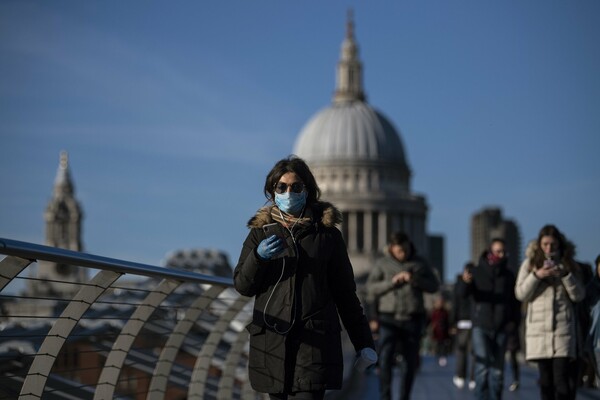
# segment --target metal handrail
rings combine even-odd
[[[186,271],[164,268],[146,264],[127,261],[64,249],[3,238],[0,238],[0,254],[9,255],[31,260],[42,260],[97,269],[102,269],[116,272],[123,273],[168,279],[172,279],[204,284],[213,284],[230,287],[234,286],[231,278],[218,277]]]
[[[3,375],[13,382],[21,382],[19,400],[26,400],[51,395],[57,397],[57,393],[66,389],[57,387],[62,369],[53,369],[62,349],[67,347],[68,338],[76,340],[87,337],[76,332],[76,326],[90,327],[82,322],[95,319],[120,320],[119,324],[110,326],[112,338],[106,342],[91,341],[97,348],[88,354],[101,354],[105,364],[95,364],[93,370],[98,377],[96,383],[69,386],[74,391],[92,388],[90,393],[73,393],[67,396],[103,399],[119,397],[116,392],[118,385],[128,380],[127,374],[121,378],[121,371],[135,364],[149,375],[148,390],[135,394],[134,398],[144,395],[148,400],[167,398],[167,392],[173,383],[180,390],[186,387],[185,379],[192,379],[194,385],[187,382],[188,394],[207,399],[226,398],[254,399],[263,397],[247,389],[247,376],[239,373],[239,367],[247,358],[247,337],[242,328],[249,318],[249,297],[240,297],[233,291],[233,279],[133,262],[4,238],[0,238],[0,255],[7,255],[0,263],[0,292],[16,279],[40,280],[18,276],[33,262],[42,261],[93,269],[97,271],[93,279],[85,282],[64,282],[80,286],[73,298],[59,297],[7,296],[3,293],[0,300],[16,303],[16,299],[29,299],[66,304],[64,309],[55,308],[56,315],[27,315],[11,313],[20,310],[12,307],[10,314],[5,315],[6,320],[30,320],[34,322],[30,327],[37,337],[35,348],[26,347],[17,351],[16,360],[29,360],[22,367],[24,373]],[[149,289],[140,290],[145,296],[134,301],[113,303],[130,306],[131,312],[110,316],[88,314],[96,304],[114,304],[103,299],[104,294],[111,296],[121,276],[134,275],[151,278]],[[163,308],[177,311],[177,320],[170,319],[166,330],[160,336],[163,340],[151,343],[148,351],[133,342],[139,337],[146,341],[156,324],[153,320],[154,311]],[[182,284],[199,285],[195,301],[178,303],[180,296],[186,296],[187,290],[177,291]],[[0,338],[6,341],[29,337],[6,331]],[[195,363],[189,363],[190,350],[193,346],[198,353]],[[40,326],[35,323],[35,318],[53,322]],[[150,355],[155,364],[153,373],[147,360]],[[181,361],[176,357],[180,348],[185,354]],[[209,368],[216,368],[222,372],[212,371],[208,377]],[[201,388],[192,393],[189,388],[195,386]],[[0,399],[6,398],[0,385]],[[163,346],[160,356],[153,352]],[[174,302],[166,300],[174,294]],[[97,335],[98,331],[91,330],[90,335]],[[224,346],[217,346],[221,340]],[[49,282],[62,282],[42,279]]]

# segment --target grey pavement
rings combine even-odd
[[[454,356],[449,357],[447,365],[443,367],[439,366],[434,357],[430,356],[423,356],[420,370],[416,376],[411,399],[416,400],[424,400],[443,399],[454,400],[475,399],[473,392],[467,388],[459,389],[453,385],[452,380],[454,369]],[[379,399],[379,390],[378,377],[376,371],[369,371],[365,373],[354,373],[347,380],[345,387],[340,391],[327,396],[328,399],[359,400],[366,400]],[[503,400],[530,400],[539,398],[539,390],[537,385],[538,371],[531,366],[521,364],[520,388],[512,393],[508,390],[511,375],[508,365],[505,375],[505,388]],[[591,399],[600,399],[600,390],[596,389],[580,388],[576,398],[582,400]],[[394,377],[395,383],[399,382],[399,369],[395,368]],[[397,383],[393,392],[393,400],[398,400]]]

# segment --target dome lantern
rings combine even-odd
[[[338,62],[337,73],[337,85],[333,99],[334,104],[352,101],[364,101],[366,98],[363,91],[362,82],[362,64],[358,56],[358,47],[354,38],[354,24],[351,10],[349,10],[346,31],[346,37],[342,44],[341,49],[340,61]]]

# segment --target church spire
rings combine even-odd
[[[68,159],[68,155],[66,151],[62,151],[60,155],[60,161],[55,180],[52,197],[46,209],[45,215],[46,225],[46,244],[53,246],[77,251],[81,251],[81,223],[83,216],[81,208],[75,197],[73,184],[70,173]]]
[[[62,151],[51,198],[46,208],[44,215],[46,226],[45,245],[76,251],[83,251],[81,226],[83,218],[83,212],[74,194],[74,187],[70,172],[67,151]],[[38,296],[57,296],[62,298],[74,295],[79,289],[79,285],[73,283],[87,282],[87,269],[50,261],[39,261],[35,279],[29,282],[29,293]]]
[[[365,101],[365,96],[362,85],[362,64],[358,56],[358,47],[354,38],[354,27],[353,14],[352,10],[348,10],[348,18],[346,26],[346,36],[341,47],[341,54],[337,69],[337,83],[333,101],[336,104],[352,101]]]
[[[60,154],[60,160],[54,184],[54,197],[62,197],[66,195],[73,195],[74,189],[70,174],[68,163],[68,153],[63,150]]]

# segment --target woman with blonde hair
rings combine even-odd
[[[577,374],[576,361],[581,344],[578,339],[578,330],[575,303],[579,302],[585,297],[585,288],[581,270],[578,264],[573,260],[574,248],[554,225],[546,225],[540,231],[537,239],[528,246],[525,259],[520,268],[515,288],[516,297],[527,304],[527,312],[525,332],[526,342],[526,360],[537,362],[540,376],[539,382],[542,400],[576,399],[576,378]]]

